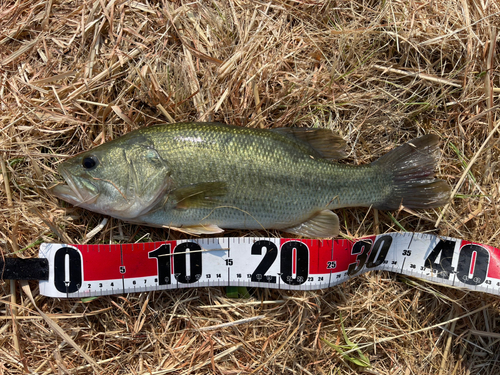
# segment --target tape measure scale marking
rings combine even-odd
[[[388,270],[441,283],[500,295],[500,250],[489,246],[451,238],[419,233],[389,233],[353,241],[345,240],[305,240],[281,238],[218,238],[115,245],[80,245],[42,244],[39,255],[49,260],[49,280],[40,282],[40,294],[58,298],[96,296],[190,287],[235,286],[262,287],[295,290],[311,290],[331,287],[369,270]]]

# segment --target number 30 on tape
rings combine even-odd
[[[369,270],[387,270],[452,286],[500,295],[500,250],[489,246],[446,237],[417,233],[391,233],[357,240],[303,240],[280,238],[217,238],[114,245],[87,245],[41,244],[40,257],[47,258],[49,263],[49,280],[40,282],[40,291],[43,295],[63,298],[96,296],[191,287],[234,286],[260,287],[293,290],[311,290],[331,287]]]

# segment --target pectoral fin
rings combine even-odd
[[[227,187],[225,182],[207,182],[205,183],[194,184],[177,188],[169,194],[175,199],[176,204],[175,209],[206,208],[214,207],[218,202],[218,197],[221,197],[227,194]]]
[[[338,236],[340,229],[339,219],[337,215],[329,210],[323,210],[313,217],[306,221],[294,227],[284,229],[284,231],[290,233],[309,238],[330,238]]]

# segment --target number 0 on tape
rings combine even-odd
[[[448,285],[500,295],[500,250],[489,246],[446,237],[417,233],[391,233],[354,240],[303,240],[280,238],[217,238],[114,245],[86,245],[42,244],[39,257],[48,259],[49,269],[49,278],[40,282],[40,293],[47,296],[63,298],[96,296],[193,287],[234,286],[258,287],[294,290],[313,290],[331,287],[369,270],[387,270]]]

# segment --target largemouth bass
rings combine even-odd
[[[402,205],[411,208],[428,208],[442,206],[449,201],[449,186],[443,181],[434,178],[438,138],[434,135],[425,135],[397,148],[370,164],[358,166],[339,164],[332,160],[343,158],[345,142],[329,130],[287,128],[268,130],[246,128],[216,123],[180,123],[160,125],[139,129],[69,159],[60,164],[59,171],[67,183],[52,188],[55,195],[71,204],[133,223],[159,227],[168,227],[192,234],[220,233],[225,229],[277,229],[307,237],[330,238],[339,234],[339,219],[331,210],[342,207],[364,206],[387,210],[397,209]]]

